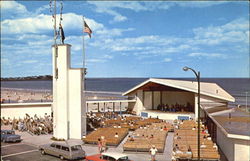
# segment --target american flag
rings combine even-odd
[[[91,38],[92,31],[85,21],[84,22],[84,31],[86,34],[87,32],[90,38]]]

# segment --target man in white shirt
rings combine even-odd
[[[155,157],[158,150],[156,149],[154,145],[153,144],[151,150],[150,148],[151,161],[155,161]]]

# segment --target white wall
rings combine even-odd
[[[143,91],[141,90],[137,90],[137,93],[135,106],[134,111],[136,111],[136,114],[139,115],[142,110],[144,110],[143,104],[142,100],[143,102]]]
[[[195,98],[194,105],[195,111],[194,109],[195,113],[195,119],[198,119],[198,96],[199,95],[195,94]]]
[[[69,124],[68,108],[69,104],[68,97],[69,92],[68,81],[68,70],[70,66],[70,45],[58,45],[58,54],[57,61],[58,75],[58,79],[54,79],[54,76],[53,79],[53,85],[56,85],[56,89],[53,93],[53,101],[54,121],[54,129],[53,135],[55,138],[62,139],[68,139],[69,135],[69,130],[68,132]],[[52,47],[53,55],[55,55],[53,48]],[[54,66],[55,68],[55,63]]]
[[[83,89],[83,82],[82,84],[83,76],[82,74],[83,70],[82,68],[76,69],[72,69],[70,64],[71,54],[71,45],[65,44],[63,45],[58,45],[58,51],[57,64],[53,63],[53,68],[58,68],[58,79],[53,78],[53,86],[56,86],[53,89],[53,101],[54,123],[54,131],[53,136],[58,139],[81,139],[86,133],[85,128],[86,130],[86,112],[85,114],[86,109],[84,104]],[[55,53],[53,49],[53,56]]]
[[[153,111],[141,111],[147,113],[148,113],[148,117],[150,117],[150,116],[154,118],[158,118],[157,117],[160,119],[169,120],[173,120],[178,119],[178,116],[185,116],[190,118],[194,118],[194,114],[188,114],[172,113],[156,112],[157,111],[151,112]]]
[[[161,100],[160,95],[161,97],[160,92],[161,91],[154,91],[153,93],[153,97],[154,103],[153,101],[154,105],[153,105],[155,110],[156,108],[157,110],[157,107],[160,103],[160,98]]]
[[[200,101],[201,107],[203,104],[203,107],[208,107],[215,104],[215,102],[218,106],[221,105],[226,105],[227,103],[228,102],[223,102],[223,100],[218,99],[202,95],[200,95]],[[197,120],[198,116],[198,94],[195,94],[195,102],[194,100],[195,104],[194,103],[195,110],[195,117]],[[200,116],[202,119],[205,115],[205,113],[203,109],[201,109]],[[217,104],[218,103],[220,104]]]
[[[234,143],[233,139],[229,138],[223,133],[219,127],[217,127],[217,143],[223,152],[226,156],[228,160],[229,161],[234,161]]]
[[[234,139],[234,147],[235,151],[234,153],[235,159],[233,160],[238,161],[249,161],[250,159],[250,141],[248,140],[246,140]]]
[[[171,105],[175,105],[176,103],[186,105],[187,102],[189,102],[193,107],[194,103],[194,94],[190,92],[186,92],[182,91],[183,92],[169,91],[163,91],[162,94],[162,103],[165,104]]]
[[[83,70],[81,69],[70,69],[69,72],[69,108],[68,112],[69,118],[69,137],[72,138],[78,139],[82,138],[82,135],[86,135],[86,133],[83,134],[83,133],[86,129],[86,108],[83,104],[82,105],[84,97],[83,96],[83,91],[81,87],[83,87],[82,82],[82,74]],[[85,115],[81,115],[84,114],[85,114]]]
[[[228,160],[229,161],[249,161],[250,159],[250,140],[239,139],[231,138],[227,137],[221,130],[218,126],[217,128],[217,143],[223,152],[226,156]]]
[[[201,95],[200,100],[201,103],[213,103],[214,102],[227,104],[227,102],[223,100],[217,99],[212,97]]]
[[[144,105],[145,109],[152,109],[152,91],[144,91]]]
[[[134,111],[136,111],[139,115],[141,111],[145,109],[147,110],[151,110],[154,103],[154,109],[157,109],[157,107],[160,103],[160,91],[156,91],[152,92],[152,91],[147,91],[137,90],[137,100],[135,105],[134,103]],[[163,91],[162,94],[162,103],[171,105],[172,104],[176,104],[177,101],[180,104],[186,105],[187,101],[188,102],[193,106],[194,106],[194,94],[190,92],[177,92],[167,91]],[[134,97],[135,93],[133,93],[129,95]],[[154,101],[153,103],[152,100],[152,94],[153,92],[153,99]],[[130,106],[133,106],[133,104],[130,104]]]
[[[45,113],[47,113],[47,115],[51,115],[52,110],[51,109],[51,103],[19,103],[17,104],[1,104],[1,117],[5,117],[6,118],[10,117],[11,119],[16,118],[24,118],[26,113],[30,115],[32,118],[36,113],[38,117],[44,117]]]

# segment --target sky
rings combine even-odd
[[[74,69],[82,67],[83,58],[82,21],[82,16],[84,16],[86,22],[93,32],[90,39],[85,32],[84,36],[86,59],[87,77],[184,77],[194,77],[192,71],[185,72],[181,69],[185,66],[190,67],[201,73],[201,77],[230,77],[249,78],[249,2],[245,1],[216,1],[195,1],[187,2],[163,1],[58,1],[57,6],[57,18],[59,18],[60,10],[60,2],[63,4],[62,17],[62,24],[65,35],[65,43],[72,45],[71,52],[71,65]],[[53,24],[49,1],[1,1],[1,77],[14,77],[44,75],[52,75],[52,52],[51,45],[53,45]]]

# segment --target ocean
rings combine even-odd
[[[87,78],[86,81],[86,91],[92,91],[89,93],[95,93],[101,95],[119,95],[140,83],[148,79],[149,78]],[[202,78],[201,81],[206,82],[216,83],[229,93],[234,97],[235,97],[236,101],[234,104],[239,105],[237,104],[245,105],[246,101],[246,92],[248,92],[248,96],[247,98],[250,103],[250,79],[248,78]],[[34,81],[1,81],[1,88],[5,88],[26,89],[32,90],[51,91],[52,89],[52,81],[50,80],[38,80]],[[190,80],[194,80],[196,79],[188,78],[165,78],[167,79]]]

